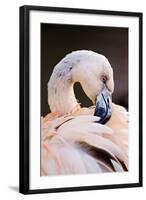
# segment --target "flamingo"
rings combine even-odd
[[[51,112],[44,117],[41,117],[41,176],[55,175],[78,174],[112,172],[121,172],[128,171],[128,113],[125,108],[112,102],[112,94],[114,90],[113,70],[108,60],[105,56],[89,50],[77,50],[66,55],[54,68],[48,84],[48,102]],[[93,106],[89,107],[90,108],[81,107],[75,96],[73,87],[76,82],[79,82],[88,98],[93,102]]]

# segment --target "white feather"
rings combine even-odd
[[[48,102],[52,112],[43,118],[41,120],[41,175],[75,174],[88,173],[92,173],[111,172],[115,171],[120,172],[126,170],[128,167],[128,113],[120,106],[113,104],[113,114],[105,126],[96,122],[100,119],[93,115],[95,107],[85,108],[81,108],[76,99],[74,94],[73,87],[74,83],[79,81],[81,84],[87,96],[94,102],[96,96],[98,95],[102,88],[101,76],[106,74],[108,76],[107,85],[108,88],[112,93],[114,88],[113,76],[113,72],[110,64],[104,56],[91,51],[82,50],[80,51],[76,51],[69,54],[58,63],[55,67],[48,83]]]

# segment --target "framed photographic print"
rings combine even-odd
[[[32,6],[22,6],[20,9],[20,192],[24,194],[69,191],[90,190],[131,187],[138,187],[142,186],[142,13],[79,9]]]

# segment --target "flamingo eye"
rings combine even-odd
[[[107,79],[107,78],[104,74],[101,79],[104,84],[106,83]]]

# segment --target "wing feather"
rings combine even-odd
[[[41,175],[62,174],[96,173],[103,172],[119,172],[128,170],[127,133],[126,121],[125,119],[123,123],[120,119],[115,123],[121,123],[119,126],[119,132],[118,129],[117,124],[114,124],[114,119],[112,118],[110,122],[105,125],[94,123],[99,119],[95,116],[82,114],[78,115],[73,115],[59,116],[59,114],[47,115],[47,118],[42,118],[42,122],[41,126],[42,130],[41,147]],[[120,116],[122,112],[123,117],[125,113],[120,109]],[[122,123],[125,125],[122,126]]]

